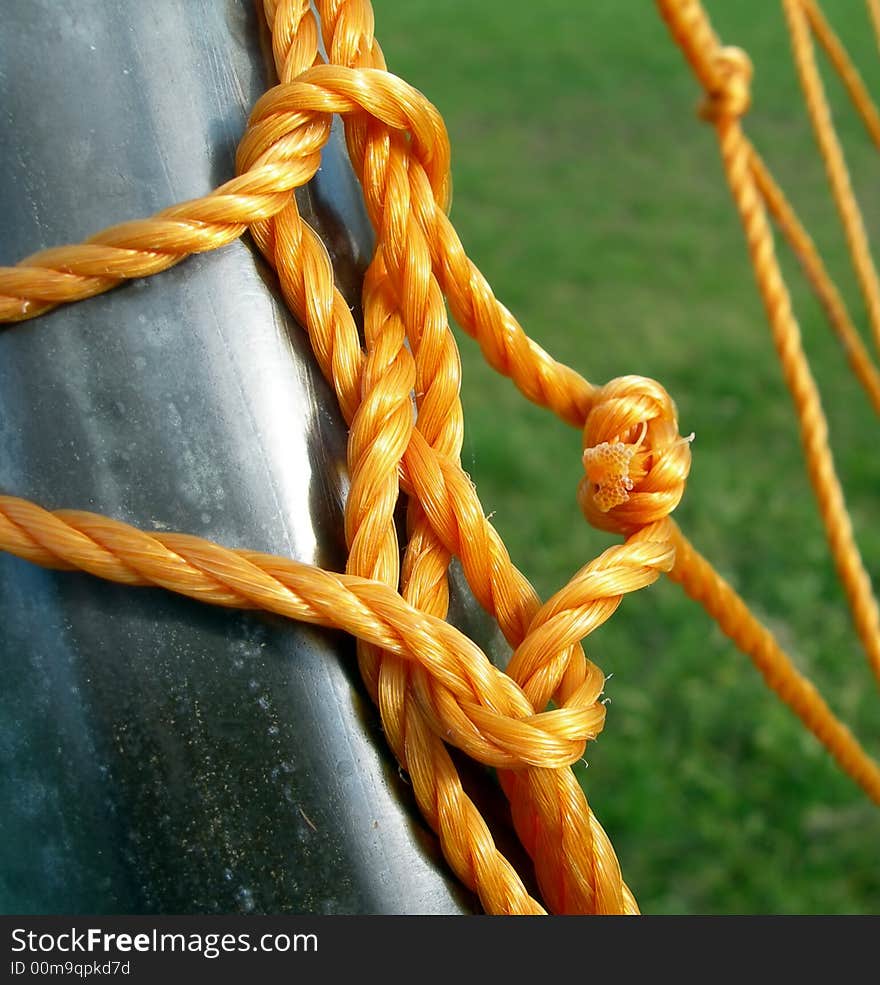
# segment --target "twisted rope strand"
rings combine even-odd
[[[880,374],[872,357],[855,327],[841,295],[826,269],[813,241],[800,222],[796,213],[751,142],[747,140],[750,157],[750,165],[757,188],[767,208],[798,259],[838,338],[853,372],[867,394],[876,412],[880,415]]]
[[[307,183],[319,167],[321,150],[330,134],[330,117],[326,113],[303,119],[274,156],[271,152],[249,172],[228,181],[208,196],[168,208],[153,217],[112,227],[90,238],[86,243],[53,248],[29,256],[13,267],[0,267],[0,320],[12,323],[44,314],[59,304],[86,299],[113,288],[124,279],[146,276],[168,268],[191,254],[216,249],[239,237],[250,222],[271,216],[284,208],[293,189]]]
[[[460,408],[453,414],[451,401],[458,402],[458,351],[447,325],[442,299],[436,287],[420,296],[434,298],[432,305],[408,306],[409,339],[415,350],[417,367],[416,400],[418,409],[417,428],[427,434],[429,451],[440,450],[457,458],[461,439]],[[412,227],[402,246],[395,241],[400,239],[410,210],[405,206],[406,190],[398,183],[396,197],[384,188],[389,175],[389,154],[394,145],[394,135],[385,135],[373,122],[365,129],[363,117],[357,114],[345,118],[350,147],[362,147],[363,165],[353,160],[365,183],[365,199],[379,237],[376,260],[388,266],[386,255],[393,257],[399,298],[408,299],[413,292],[413,271],[418,279],[421,271],[430,270],[430,261],[414,262],[414,256],[428,257],[423,247],[419,250],[419,230]],[[498,561],[487,582],[484,569],[477,576],[484,585],[483,599],[490,611],[495,613],[496,582],[500,582],[502,598],[528,603],[529,611],[523,617],[516,611],[500,619],[508,636],[522,637],[531,611],[539,606],[531,587],[513,567],[498,537],[487,525],[473,490],[456,460],[451,466],[461,501],[474,503],[467,516],[468,526],[478,529],[477,543],[486,542]],[[446,569],[449,555],[447,546],[437,539],[429,524],[425,529],[412,529],[413,538],[404,560],[406,575],[402,589],[405,596],[438,614],[445,614],[447,603]],[[537,859],[539,881],[546,886],[560,882],[559,871],[571,870],[577,861],[574,853],[559,856],[557,848],[554,860]],[[393,702],[388,701],[383,718],[387,734],[399,755],[403,749],[402,722],[406,716],[393,715]],[[592,906],[593,886],[577,874],[573,883],[584,886],[580,894],[570,889],[567,895],[573,906],[584,912]],[[476,566],[485,569],[485,552],[474,551],[472,564],[465,563],[465,572],[474,583]],[[605,677],[591,664],[592,700],[596,704]],[[557,828],[562,819],[572,828],[572,810],[556,811],[545,823]],[[389,236],[382,233],[389,215],[394,215],[397,234]],[[399,678],[393,688],[389,683],[385,692],[405,697],[406,691]],[[420,165],[417,172],[432,201],[435,194]],[[325,44],[334,59],[343,59],[325,33]],[[415,498],[409,506],[411,519],[423,512]],[[382,675],[375,661],[367,673],[377,679]],[[589,817],[589,808],[581,792],[581,813]],[[313,330],[333,335],[333,328],[313,326]],[[622,887],[617,894],[623,907],[623,897],[632,898]],[[556,846],[562,841],[561,837],[545,839]],[[408,162],[410,176],[416,171],[416,163]],[[331,304],[317,305],[321,311],[331,310]],[[425,321],[425,313],[432,309],[436,315]],[[347,59],[361,66],[370,64],[353,58]],[[365,146],[371,133],[374,145]],[[586,664],[579,647],[580,664]],[[437,137],[445,142],[445,131]],[[603,900],[614,894],[602,893]],[[431,398],[437,411],[432,413]],[[439,382],[443,387],[438,398]]]
[[[443,620],[410,607],[395,590],[376,581],[352,575],[340,575],[286,559],[244,550],[234,551],[190,535],[146,533],[119,521],[82,511],[47,512],[33,503],[0,495],[0,543],[3,550],[48,568],[77,569],[124,585],[153,585],[221,607],[265,609],[293,619],[341,629],[404,659],[417,662],[430,674],[434,686],[444,688],[464,708],[477,708],[482,727],[462,731],[460,749],[493,767],[521,768],[526,762],[552,770],[576,762],[583,755],[584,743],[602,729],[604,706],[585,705],[575,696],[564,707],[536,715],[526,697],[512,679],[494,666],[476,644]],[[611,581],[601,591],[614,590],[615,567],[621,584],[630,578],[625,558],[612,567]]]
[[[443,298],[435,277],[425,229],[413,222],[413,204],[419,200],[438,201],[419,162],[409,160],[410,188],[398,187],[396,195],[389,186],[389,176],[397,166],[396,152],[404,150],[394,135],[387,135],[359,115],[345,117],[346,133],[351,155],[365,193],[367,207],[378,236],[377,254],[395,288],[416,360],[416,428],[430,447],[455,463],[459,471],[463,424],[459,398],[460,368],[457,347],[449,329]],[[548,828],[547,837],[530,841],[536,846],[534,858],[539,884],[550,906],[561,913],[570,905],[578,911],[591,907],[595,888],[595,866],[590,856],[591,828],[582,826],[581,838],[574,837],[572,818],[588,818],[591,811],[578,787],[569,790],[552,774],[548,782],[558,788],[540,801],[549,806],[536,814],[526,785],[502,776],[503,787],[514,802],[514,817],[531,832]],[[450,555],[416,498],[408,506],[411,538],[405,557],[406,575],[401,589],[405,598],[444,618],[449,604],[446,576]],[[334,63],[355,67],[384,67],[384,58],[372,34],[372,17],[367,3],[319,4],[325,46]],[[591,701],[597,703],[605,678],[585,657],[576,637],[559,653],[545,649],[544,658],[557,673],[541,699],[530,694],[535,709],[546,706],[564,673],[582,683],[589,677]],[[522,639],[522,627],[538,607],[530,587],[515,594],[522,614],[514,640]],[[601,894],[616,911],[624,907],[623,890],[617,870],[616,885]],[[565,844],[587,846],[579,851],[563,851]],[[577,804],[578,809],[561,809],[563,803]]]
[[[828,750],[844,772],[854,780],[874,803],[880,805],[880,766],[867,755],[848,729],[835,717],[813,684],[800,674],[781,649],[770,631],[757,620],[737,593],[696,550],[676,527],[673,539],[676,561],[668,577],[682,585],[689,596],[702,605],[723,631],[742,650],[750,656],[766,683]]]
[[[880,0],[867,0],[867,4],[871,21],[873,26],[879,50],[880,48]]]
[[[818,3],[813,0],[800,0],[802,6],[814,35],[824,50],[846,89],[852,103],[861,118],[872,141],[880,150],[880,115],[861,76],[844,47],[826,19]],[[869,5],[879,10],[876,0],[869,0]]]
[[[416,383],[416,364],[405,343],[413,314],[401,309],[385,265],[387,235],[379,235],[376,254],[366,274],[364,289],[366,360],[362,381],[363,399],[353,420],[348,452],[353,486],[346,505],[346,527],[350,549],[347,570],[398,587],[399,559],[394,513],[399,494],[398,467],[413,427],[411,392]],[[379,710],[387,740],[402,767],[410,773],[417,802],[439,837],[444,855],[464,883],[476,891],[488,912],[501,912],[497,901],[504,900],[518,912],[534,912],[517,875],[496,848],[490,834],[466,795],[447,751],[437,735],[479,731],[471,717],[435,691],[426,675],[418,692],[412,685],[410,665],[394,654],[361,641],[357,650],[361,673]],[[390,164],[389,182],[401,192],[406,183],[405,156],[399,152]],[[407,366],[405,376],[395,372],[393,384],[388,376],[401,361]],[[448,595],[444,577],[436,581],[445,604]],[[393,197],[406,217],[406,195]],[[405,596],[424,611],[424,598]],[[443,603],[432,613],[442,618],[447,614]],[[406,554],[413,564],[409,545]]]
[[[823,42],[863,118],[876,145],[880,150],[880,120],[855,70],[846,62],[840,62],[842,49],[815,4],[801,0],[783,0],[784,7],[794,58],[809,114],[852,260],[862,292],[875,345],[880,352],[880,278],[873,261],[869,239],[853,188],[843,151],[832,122],[831,113],[817,66],[810,31],[811,25]]]
[[[792,309],[790,296],[776,258],[773,238],[763,201],[754,176],[750,148],[739,121],[748,108],[751,67],[744,53],[723,47],[714,38],[715,49],[701,54],[705,58],[714,58],[719,67],[722,88],[707,92],[702,112],[715,126],[727,181],[744,230],[748,250],[785,380],[795,407],[807,469],[834,562],[847,597],[855,627],[875,677],[880,683],[880,610],[857,545],[828,440],[828,428],[819,393],[801,343],[800,329]],[[658,0],[663,15],[686,54],[696,43],[694,34],[688,32],[693,25],[707,21],[698,0]],[[786,0],[788,10],[799,24],[801,10]],[[710,26],[698,31],[700,37],[711,33]]]

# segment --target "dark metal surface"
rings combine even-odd
[[[350,639],[269,617],[218,610],[155,590],[121,588],[80,574],[52,573],[0,554],[0,910],[7,912],[294,912],[453,913],[474,911],[476,902],[452,880],[383,741],[375,712],[360,688]],[[185,531],[338,569],[343,565],[341,510],[345,492],[345,433],[332,396],[314,365],[305,335],[274,298],[272,276],[244,241],[191,260],[164,274],[0,332],[0,490],[53,507],[100,511],[148,529]],[[0,52],[3,121],[0,148],[0,262],[9,263],[42,247],[78,240],[103,227],[204,193],[233,174],[234,149],[250,107],[269,82],[252,2],[101,0],[3,0]],[[348,289],[356,287],[369,237],[337,136],[311,199]]]

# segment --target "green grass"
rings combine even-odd
[[[698,88],[650,2],[603,0],[583,5],[551,0],[538,5],[454,0],[375,0],[377,31],[392,70],[423,90],[445,116],[453,145],[454,220],[468,252],[532,337],[595,383],[633,372],[658,378],[677,400],[683,432],[696,431],[693,471],[677,517],[688,534],[778,634],[795,659],[875,754],[880,753],[880,697],[851,629],[804,471],[796,428],[709,127],[694,116]],[[588,653],[612,677],[606,731],[589,749],[584,783],[643,910],[652,913],[877,913],[880,908],[880,815],[762,683],[752,666],[677,587],[665,582],[626,599],[611,621],[586,642]],[[464,462],[515,561],[546,597],[611,541],[583,521],[574,498],[580,473],[580,436],[530,404],[482,363],[476,346],[462,335],[466,432]],[[708,6],[723,40],[748,49],[757,67],[748,130],[800,211],[862,325],[864,314],[793,69],[779,4],[753,0]],[[880,574],[877,422],[792,261],[783,261],[830,421],[836,457],[868,569]],[[880,162],[835,82],[827,81],[870,233],[880,239]],[[880,63],[863,4],[829,5],[829,12],[874,93],[880,93]]]

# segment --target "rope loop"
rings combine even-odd
[[[716,77],[717,82],[715,86],[708,88],[698,110],[700,118],[716,124],[722,120],[740,119],[748,111],[751,101],[751,92],[750,85],[753,74],[753,66],[751,60],[745,51],[735,46],[724,46],[719,49],[715,57]]]
[[[690,442],[694,435],[684,438],[679,435],[676,406],[666,390],[653,379],[630,375],[613,380],[600,389],[585,424],[583,442],[585,475],[579,486],[578,499],[585,516],[596,527],[627,535],[668,516],[680,502],[691,463]]]

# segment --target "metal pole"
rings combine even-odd
[[[384,743],[375,711],[361,689],[350,639],[265,616],[220,610],[153,590],[121,588],[80,574],[50,572],[0,554],[0,910],[7,912],[154,912],[463,913],[478,906],[451,878]],[[346,433],[334,400],[315,365],[305,334],[277,300],[273,276],[246,241],[240,241],[214,254],[196,257],[158,276],[0,332],[0,489],[50,507],[88,508],[154,530],[180,530],[341,570]],[[0,156],[0,238],[3,263],[203,193],[233,175],[233,154],[250,106],[271,82],[253,3],[201,1],[4,0],[0,49],[4,117]],[[353,305],[370,245],[369,228],[337,133],[309,199]]]

